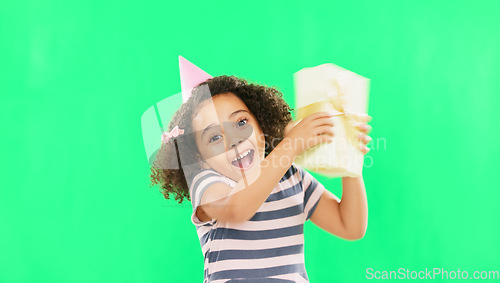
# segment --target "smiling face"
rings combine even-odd
[[[223,93],[215,96],[199,105],[197,110],[194,114],[193,125],[197,147],[204,161],[204,168],[210,168],[236,181],[241,180],[243,171],[246,173],[252,170],[258,170],[259,163],[264,159],[265,151],[265,137],[256,119],[242,100],[232,93]]]

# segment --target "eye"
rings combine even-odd
[[[248,119],[244,118],[246,119],[242,119],[237,122],[237,126],[240,127],[245,125],[246,123],[247,125]]]
[[[209,139],[210,144],[212,142],[218,141],[222,136],[218,134],[213,136]]]

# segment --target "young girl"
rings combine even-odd
[[[162,146],[152,169],[152,184],[160,184],[162,192],[168,200],[170,193],[181,203],[185,197],[192,202],[193,210],[191,221],[196,227],[204,259],[204,282],[231,282],[235,280],[247,282],[309,282],[304,262],[304,247],[303,224],[309,219],[318,226],[331,234],[350,240],[362,238],[367,228],[367,204],[363,178],[342,178],[343,196],[341,201],[305,170],[293,163],[295,158],[309,148],[323,142],[331,142],[334,127],[330,113],[315,113],[298,122],[292,122],[290,108],[277,89],[248,83],[233,76],[221,76],[209,79],[196,87],[189,98],[176,113],[169,125],[169,129],[177,127],[187,133],[170,140]],[[366,120],[356,125],[360,132],[360,149],[364,154],[370,150],[365,145],[372,139],[367,135],[372,128],[365,123],[371,118],[367,116]],[[172,168],[168,162],[181,163],[181,169],[175,170],[158,168]]]

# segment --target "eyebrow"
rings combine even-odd
[[[201,137],[203,138],[207,131],[211,128],[216,126],[218,126],[213,123],[209,125],[202,131],[202,133]],[[232,116],[236,115],[241,112],[245,112],[249,113],[247,112],[249,111],[242,109],[235,111],[229,115],[229,118],[234,117]]]
[[[230,113],[229,118],[230,118],[237,114],[241,112],[247,112],[248,114],[248,111],[243,109],[239,109],[241,110],[234,111],[231,115]]]

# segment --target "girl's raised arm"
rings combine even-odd
[[[218,182],[207,187],[201,198],[201,202],[196,214],[201,221],[206,221],[212,219],[230,222],[243,222],[252,218],[262,204],[263,204],[279,181],[290,167],[294,161],[296,157],[309,148],[323,142],[328,142],[332,141],[333,132],[332,128],[333,124],[331,120],[332,114],[327,112],[319,112],[310,115],[299,122],[260,164],[260,170],[255,170],[246,175],[246,180],[239,181],[233,189],[228,185]]]

